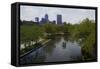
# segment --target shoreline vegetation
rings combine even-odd
[[[41,47],[42,44],[42,48],[44,44],[45,47],[45,44],[49,42],[51,40],[49,39],[47,40],[43,40],[38,42],[38,44],[34,43],[33,45],[29,45],[32,47],[30,49],[24,52],[21,52],[23,53],[19,56],[22,57],[32,52],[33,51],[35,51]],[[24,51],[24,50],[28,48],[22,48],[24,49],[20,49]],[[39,44],[40,42],[41,44]]]
[[[45,23],[41,25],[36,24],[35,22],[29,21],[29,23],[26,22],[28,21],[21,21],[20,24],[20,40],[21,44],[19,45],[21,45],[20,50],[20,57],[21,57],[27,54],[32,51],[34,50],[32,49],[36,50],[41,47],[43,46],[50,41],[55,38],[55,36],[59,35],[63,35],[67,37],[70,37],[70,39],[75,40],[79,40],[80,42],[82,53],[83,57],[82,58],[83,61],[90,60],[95,60],[96,58],[96,34],[95,29],[96,31],[95,25],[96,25],[95,21],[91,20],[87,18],[83,20],[80,23],[76,24],[67,23],[65,22],[61,25],[55,24],[51,22]]]

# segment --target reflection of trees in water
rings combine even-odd
[[[69,34],[64,34],[63,36],[65,41],[68,41],[70,38]]]
[[[53,37],[56,37],[52,39],[50,39],[52,40],[48,42],[44,48],[45,50],[48,54],[52,54],[53,51],[56,46],[55,44],[59,43],[61,40],[61,35],[57,35]]]
[[[66,41],[68,41],[70,37],[69,38],[68,34],[64,35],[55,35],[54,38],[45,46],[49,46],[45,48],[47,49],[46,50],[48,53],[52,53],[54,47],[55,49],[56,46],[54,45],[59,43],[59,42],[63,43],[60,45],[64,48],[66,48]]]
[[[68,40],[68,38],[71,38],[66,36],[56,36],[55,38],[57,39],[51,39],[51,41],[48,42],[48,43],[46,43],[46,45],[40,48],[41,48],[34,52],[34,53],[29,54],[27,57],[25,57],[21,60],[21,64],[24,64],[27,63],[27,64],[31,64],[31,63],[42,63],[42,62],[45,62],[48,57],[49,54],[49,57],[52,56],[53,53],[55,49],[56,48],[57,49],[57,46],[59,51],[59,48],[61,48],[60,50],[64,51],[63,50],[66,50],[67,47],[69,49],[69,47],[66,46],[67,42],[70,42],[70,40]],[[71,56],[70,59],[72,59],[73,62],[74,60],[80,60],[80,57],[75,55],[75,56]],[[61,52],[63,54],[64,52]],[[64,55],[64,58],[66,55]],[[60,45],[61,47],[59,47]],[[65,39],[67,39],[65,40]],[[73,43],[72,43],[73,44]],[[62,49],[63,48],[63,49]],[[71,54],[71,53],[70,53]],[[55,56],[56,57],[56,56]],[[56,60],[56,59],[55,60]]]
[[[70,34],[64,34],[63,37],[65,41],[69,41],[73,42],[77,40],[78,39],[73,38]]]
[[[57,36],[53,39],[50,40],[52,41],[50,41],[41,49],[29,54],[26,56],[22,58],[21,59],[21,64],[25,64],[25,63],[29,64],[34,63],[39,63],[44,62],[46,58],[46,54],[50,54],[48,55],[52,54],[52,53],[56,46],[55,44],[60,42],[61,40],[61,36]]]
[[[55,47],[55,42],[57,42],[57,41],[52,39],[49,43],[48,41],[48,43],[44,48],[44,50],[47,52],[45,53],[52,54],[53,51],[56,46]]]
[[[50,42],[47,43],[47,45],[45,46],[45,49],[47,53],[52,54],[52,53],[55,47],[56,47],[56,44],[57,44],[61,42],[62,44],[61,45],[63,48],[66,48],[66,41],[68,40],[66,36],[59,35],[55,36],[55,38],[53,39]],[[62,41],[62,40],[64,40]],[[65,37],[66,37],[66,38]],[[66,39],[66,40],[65,39]],[[64,43],[63,43],[64,42]]]

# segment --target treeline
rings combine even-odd
[[[71,30],[70,28],[71,31],[69,32],[73,34],[70,35],[75,39],[81,39],[81,44],[82,48],[81,46],[83,56],[83,60],[95,60],[96,58],[96,25],[95,21],[91,20],[90,20],[87,18],[85,19],[78,24],[74,25],[75,26],[71,28],[74,28]]]
[[[51,37],[56,33],[70,34],[70,37],[73,39],[81,39],[82,52],[84,56],[83,57],[84,60],[88,60],[95,59],[96,57],[96,41],[95,43],[96,39],[95,36],[96,32],[95,29],[96,31],[95,26],[96,28],[95,24],[96,25],[95,21],[91,20],[90,20],[87,18],[83,20],[79,23],[77,24],[66,23],[66,22],[61,25],[56,24],[52,23],[48,22],[50,23],[45,23],[42,25],[37,25],[36,23],[32,22],[31,24],[31,21],[29,25],[27,21],[26,23],[25,20],[23,24],[21,21],[20,32],[20,39],[21,43],[24,43],[26,47],[27,42],[28,43],[30,47],[31,41],[33,41],[37,43],[40,39],[48,39],[48,37]],[[65,36],[67,36],[66,34]]]

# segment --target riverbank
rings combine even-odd
[[[30,50],[19,56],[22,57],[34,51],[35,51],[41,47],[45,46],[45,44],[49,42],[51,39],[46,40],[48,39],[40,41],[38,42],[40,43],[35,44],[37,43],[34,43],[33,48]]]

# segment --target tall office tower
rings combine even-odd
[[[38,22],[39,24],[39,17],[35,17],[35,22]]]
[[[58,14],[60,15],[57,15],[57,24],[62,24],[62,15]]]
[[[45,22],[45,18],[41,18],[40,24],[44,24]]]
[[[45,14],[45,23],[49,21],[48,16],[48,14]]]

